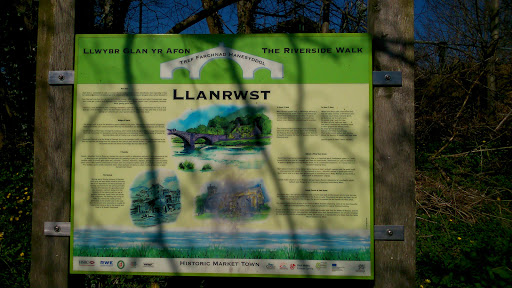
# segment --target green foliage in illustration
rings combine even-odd
[[[370,261],[370,249],[364,249],[323,250],[310,250],[292,246],[273,249],[262,249],[232,248],[219,246],[201,247],[182,249],[154,247],[143,245],[127,248],[74,248],[74,256],[97,257],[125,257],[174,258],[202,258],[225,259],[300,259],[323,260]]]
[[[205,210],[205,206],[207,198],[207,194],[200,194],[200,195],[196,197],[196,202],[195,200],[196,208],[196,215],[203,215]]]
[[[192,133],[219,135],[227,135],[230,139],[245,138],[249,138],[263,136],[269,136],[271,133],[271,120],[264,114],[260,112],[251,114],[241,115],[241,112],[236,112],[225,117],[217,116],[210,120],[209,121],[207,126],[202,124],[194,128],[187,129],[187,132]]]
[[[206,164],[202,167],[201,171],[210,171],[212,170],[212,166],[210,164]]]
[[[187,160],[186,161],[179,163],[179,165],[178,166],[180,170],[191,171],[193,171],[195,169],[195,165],[194,163]]]
[[[220,141],[213,144],[216,146],[262,146],[269,145],[272,141],[268,138],[263,138],[259,139],[254,139],[240,140]],[[253,149],[250,147],[246,148],[249,149]]]

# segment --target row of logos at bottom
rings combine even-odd
[[[155,263],[149,262],[143,262],[139,264],[137,261],[128,261],[128,264],[124,262],[126,261],[120,260],[116,262],[112,260],[102,260],[97,263],[93,260],[79,260],[79,266],[89,266],[110,267],[114,267],[114,263],[119,270],[124,269],[127,265],[131,268],[143,267],[146,268],[155,268]],[[269,263],[263,266],[268,270],[326,270],[329,268],[329,264],[326,262],[318,262],[313,265],[307,264],[300,264],[282,262],[278,264]],[[359,273],[366,273],[366,264],[358,264],[355,268],[354,272]],[[330,266],[331,271],[345,271],[345,266],[339,266],[335,263],[331,263]],[[255,266],[259,266],[259,264]]]
[[[79,266],[90,266],[109,267],[113,267],[115,261],[109,260],[102,260],[97,263],[93,260],[79,260]],[[127,266],[126,265],[125,261],[121,260],[120,260],[116,262],[116,267],[121,270],[125,268]],[[135,261],[130,261],[129,264],[130,267],[135,268],[137,267],[137,262]],[[154,263],[143,263],[143,266],[151,268],[154,267]]]

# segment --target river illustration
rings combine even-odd
[[[265,147],[223,146],[213,146],[201,144],[197,144],[195,149],[191,150],[182,148],[184,146],[177,143],[171,143],[171,157],[175,157],[178,164],[187,161],[194,163],[194,170],[208,172],[203,169],[206,165],[210,165],[212,170],[222,169],[228,166],[240,169],[261,169],[266,162],[264,153],[268,153]]]
[[[211,105],[194,110],[186,111],[179,117],[168,122],[166,132],[170,142],[171,157],[178,158],[177,169],[185,171],[200,171],[205,172],[224,168],[228,166],[239,169],[261,169],[265,162],[265,155],[271,142],[272,121],[265,113],[267,107],[259,106]]]

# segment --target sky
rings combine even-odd
[[[201,8],[201,1],[197,0],[191,0],[187,1],[178,1],[180,4],[178,8],[176,4],[170,4],[165,7],[159,9],[147,6],[143,8],[143,26],[142,33],[147,34],[161,34],[165,33],[174,26],[173,19],[184,19],[189,16],[191,12],[198,12]],[[138,1],[134,1],[128,16],[129,20],[127,26],[129,33],[138,33],[139,25],[139,16]],[[182,34],[209,34],[205,19],[191,27],[185,30]],[[415,9],[415,21],[416,29],[420,27],[418,21],[425,12],[425,0],[414,0]],[[229,6],[221,10],[222,20],[230,26],[229,23],[236,23],[237,19],[232,7]],[[225,28],[225,34],[236,33],[236,28],[231,27],[232,31]],[[173,3],[176,1],[168,1],[168,3]],[[160,1],[165,3],[167,1]]]

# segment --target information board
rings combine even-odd
[[[74,123],[73,127],[71,273],[115,273],[130,274],[373,279],[372,92],[371,37],[366,34],[273,34],[265,35],[77,35],[75,53]]]

